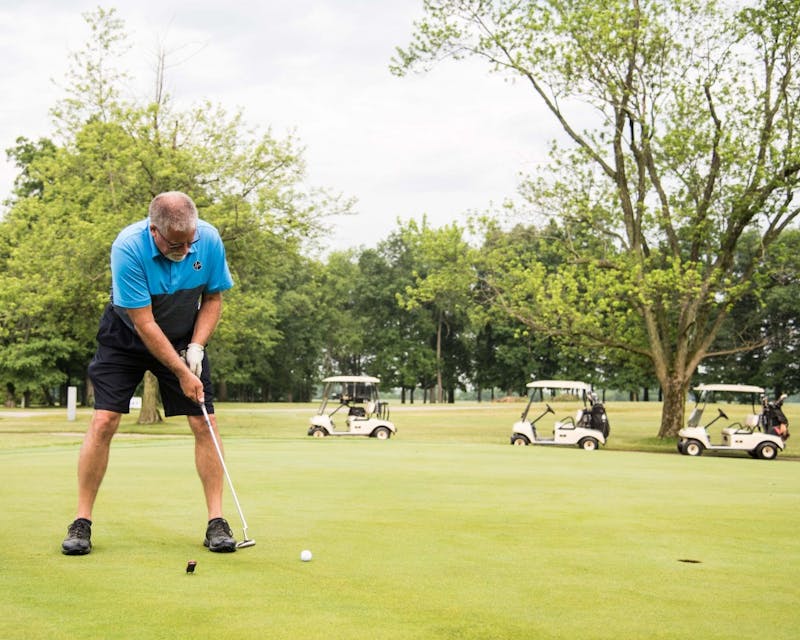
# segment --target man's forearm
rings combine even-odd
[[[185,363],[161,329],[152,317],[152,313],[142,309],[129,309],[128,313],[132,320],[139,336],[152,355],[175,374],[179,378],[189,371]]]
[[[128,310],[129,314],[140,337],[145,345],[153,356],[174,373],[178,380],[185,396],[196,402],[203,402],[205,397],[204,388],[200,378],[192,372],[153,318],[152,310],[149,306],[142,309]]]

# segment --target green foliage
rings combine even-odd
[[[33,142],[22,136],[16,139],[16,146],[7,150],[7,157],[12,160],[20,171],[14,183],[14,196],[21,198],[30,195],[42,195],[44,188],[42,181],[34,178],[29,174],[29,169],[35,158],[56,153],[57,149],[55,144],[49,139],[43,139]]]
[[[718,380],[729,375],[784,391],[799,390],[794,283],[797,279],[794,193],[800,169],[796,130],[800,88],[797,78],[798,2],[765,2],[733,11],[729,6],[687,1],[518,3],[510,0],[428,1],[409,48],[398,50],[392,70],[399,74],[451,57],[478,56],[505,77],[525,83],[548,108],[566,137],[552,147],[551,162],[519,186],[526,208],[481,221],[472,247],[457,224],[432,230],[425,219],[402,224],[375,248],[322,254],[328,215],[350,212],[352,200],[308,185],[300,141],[251,128],[243,117],[207,102],[182,112],[164,92],[163,59],[153,101],[133,104],[120,98],[126,75],[118,63],[127,45],[122,23],[113,10],[86,14],[91,40],[71,58],[64,98],[53,107],[54,137],[31,141],[21,137],[8,153],[20,170],[0,231],[0,381],[13,393],[38,392],[81,382],[93,348],[97,319],[109,293],[108,247],[122,227],[145,216],[148,201],[162,190],[181,189],[194,197],[202,215],[222,233],[236,285],[225,297],[223,321],[209,347],[219,396],[241,399],[309,399],[321,374],[371,373],[405,394],[437,388],[437,400],[449,399],[461,387],[521,394],[529,378],[576,377],[637,395],[660,386],[666,395],[662,436],[679,426],[686,388],[698,373]],[[500,224],[516,213],[530,216],[509,229]]]
[[[375,251],[363,253],[359,262],[367,279],[367,292],[372,300],[364,310],[369,312],[370,320],[380,328],[373,336],[378,339],[372,344],[382,348],[375,362],[376,370],[389,385],[401,388],[404,394],[408,392],[410,401],[414,401],[414,390],[419,385],[426,391],[436,383],[436,353],[432,347],[431,336],[435,334],[435,326],[432,317],[424,309],[418,308],[411,309],[405,308],[398,302],[398,296],[414,284],[418,256],[415,249],[416,235],[408,230],[415,226],[410,223],[408,227],[400,227],[380,243]]]
[[[701,362],[714,354],[713,345],[734,305],[749,293],[763,266],[759,251],[737,264],[736,248],[746,231],[758,232],[763,252],[800,213],[792,199],[800,178],[800,148],[797,135],[800,85],[796,72],[800,35],[798,2],[778,3],[768,0],[742,8],[680,0],[651,0],[636,3],[555,1],[544,3],[454,0],[442,2],[427,1],[409,47],[398,50],[391,69],[398,74],[450,57],[474,56],[487,61],[491,69],[526,84],[549,110],[568,142],[552,146],[552,162],[523,185],[523,192],[534,210],[557,219],[563,242],[561,263],[552,272],[540,264],[520,263],[514,254],[495,255],[492,286],[502,306],[533,328],[603,348],[622,349],[649,360],[666,397],[661,436],[676,434],[689,383]]]
[[[397,293],[397,303],[408,311],[425,310],[435,322],[436,332],[434,337],[436,366],[437,402],[444,401],[444,388],[451,390],[456,387],[462,374],[469,373],[468,350],[461,336],[469,333],[462,330],[468,322],[471,302],[471,286],[474,281],[473,260],[470,247],[463,239],[463,230],[454,224],[437,229],[428,229],[425,220],[419,228],[412,220],[401,232],[411,250],[415,267],[412,273],[415,281],[403,291]]]
[[[120,82],[126,75],[114,67],[127,38],[114,11],[99,10],[86,16],[92,35],[85,49],[73,55],[66,98],[52,110],[64,144],[45,139],[33,144],[22,137],[9,153],[21,170],[8,212],[0,223],[0,270],[4,275],[0,289],[0,379],[20,391],[82,379],[93,348],[97,320],[110,292],[109,251],[114,237],[125,226],[145,216],[151,197],[165,190],[183,190],[194,198],[203,218],[220,228],[237,287],[226,296],[223,326],[209,350],[216,355],[215,373],[223,384],[266,383],[251,372],[263,370],[281,336],[280,322],[299,304],[281,293],[293,291],[293,266],[300,263],[301,244],[313,241],[322,219],[332,212],[347,212],[351,203],[338,196],[305,186],[305,164],[294,138],[282,139],[248,130],[240,113],[229,116],[223,109],[207,104],[185,112],[176,112],[165,95],[143,106],[120,101]]]
[[[70,66],[67,72],[64,89],[66,95],[51,111],[62,137],[68,142],[90,119],[105,122],[117,121],[124,106],[121,97],[121,89],[130,77],[119,66],[122,56],[129,48],[123,22],[114,8],[106,10],[99,6],[93,11],[88,11],[82,14],[89,29],[89,34],[82,49],[69,54]]]
[[[714,349],[720,354],[706,364],[706,376],[709,381],[741,381],[760,385],[772,391],[775,398],[784,392],[793,393],[800,383],[800,373],[795,355],[800,347],[797,320],[800,316],[798,282],[800,267],[798,260],[800,249],[800,232],[793,229],[785,231],[772,245],[763,258],[765,265],[756,291],[737,302],[721,331]],[[746,255],[759,250],[757,235],[751,234],[739,247],[740,253]],[[753,346],[748,352],[736,352],[733,346],[746,341]]]

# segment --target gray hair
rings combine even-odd
[[[198,214],[196,206],[192,199],[183,192],[173,191],[159,194],[151,201],[148,211],[151,223],[161,232],[174,231],[182,233],[195,230],[198,222]]]

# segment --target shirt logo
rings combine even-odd
[[[198,271],[202,269],[203,267],[202,263],[198,260],[193,263],[193,269],[196,271]]]

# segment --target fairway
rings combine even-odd
[[[59,544],[73,515],[78,435],[52,434],[75,427],[54,419],[37,434],[35,426],[0,428],[5,482],[0,491],[6,510],[2,532],[6,543],[2,567],[5,595],[0,606],[0,638],[674,638],[793,638],[797,636],[800,502],[800,464],[789,458],[765,463],[746,456],[688,458],[675,453],[508,446],[508,431],[517,407],[465,411],[463,439],[447,422],[445,410],[396,411],[399,435],[389,441],[308,438],[304,434],[309,408],[275,409],[273,413],[227,405],[218,410],[230,470],[256,546],[229,555],[208,553],[202,546],[205,513],[192,459],[192,442],[175,419],[142,435],[125,435],[137,428],[128,424],[113,445],[109,470],[95,509],[94,551],[87,557],[63,557]],[[227,516],[238,539],[242,525],[227,494]],[[311,563],[300,562],[300,550],[308,548],[315,554]],[[184,572],[188,560],[198,561],[194,576]]]

